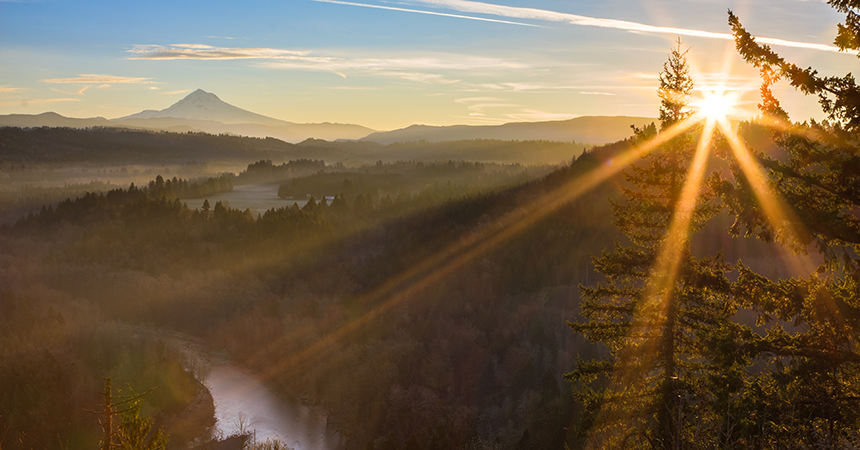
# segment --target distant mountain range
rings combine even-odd
[[[632,135],[631,125],[641,127],[655,121],[653,118],[622,116],[584,116],[568,120],[558,121],[509,123],[495,126],[469,126],[463,125],[439,126],[416,125],[393,131],[372,133],[361,140],[387,144],[397,142],[410,142],[424,140],[432,142],[479,139],[572,141],[595,145],[616,142]]]
[[[111,127],[178,132],[204,132],[212,134],[224,133],[254,137],[272,137],[293,143],[300,142],[310,138],[328,140],[359,140],[387,144],[397,142],[429,141],[434,142],[479,139],[573,141],[586,144],[601,144],[618,141],[632,135],[630,125],[642,126],[656,120],[651,118],[619,116],[614,117],[588,116],[562,121],[508,123],[496,126],[437,126],[417,125],[381,133],[360,125],[329,123],[301,124],[289,122],[254,113],[224,102],[214,94],[198,89],[173,105],[160,111],[150,110],[115,119],[99,117],[82,119],[65,117],[52,112],[35,115],[13,114],[0,116],[0,126],[33,127],[68,127],[72,128]]]
[[[294,143],[311,138],[330,140],[341,139],[357,139],[375,131],[361,125],[329,123],[301,124],[284,121],[254,113],[229,104],[223,101],[214,94],[198,89],[173,105],[160,111],[146,110],[136,114],[116,119],[106,119],[102,117],[82,119],[70,118],[51,112],[35,115],[26,115],[16,114],[0,116],[0,126],[35,127],[67,127],[76,128],[99,127],[115,127],[176,132],[204,132],[212,134],[228,133],[236,135],[265,138],[271,137]]]

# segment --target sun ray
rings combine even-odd
[[[779,239],[791,246],[798,247],[805,241],[802,237],[806,232],[798,218],[794,216],[791,210],[781,197],[776,194],[770,187],[762,170],[740,138],[731,128],[727,121],[719,121],[718,126],[725,136],[734,156],[745,176],[750,183],[768,221]],[[796,273],[810,273],[816,269],[806,257],[802,259],[796,256],[788,260]]]
[[[663,327],[667,319],[667,313],[672,297],[684,251],[688,247],[690,226],[695,210],[709,154],[709,150],[715,128],[715,122],[708,120],[699,138],[695,155],[687,174],[679,200],[675,207],[666,236],[659,250],[643,297],[644,301],[637,309],[634,315],[626,349],[619,353],[618,370],[615,374],[611,390],[620,394],[633,389],[647,377],[646,371],[650,371],[651,363],[656,356],[660,337],[654,333]],[[599,422],[613,423],[620,427],[626,426],[617,419],[630,419],[635,416],[630,413],[630,405],[601,410]],[[609,436],[614,433],[611,428],[607,432]],[[645,427],[645,423],[638,423],[638,427]],[[694,118],[690,121],[701,121],[701,118]],[[626,394],[619,397],[626,398]]]
[[[760,165],[756,163],[749,150],[724,121],[717,124],[725,134],[735,157],[746,177],[753,187],[754,192],[758,201],[765,213],[766,218],[780,239],[796,251],[785,251],[783,259],[787,261],[793,272],[799,276],[815,276],[817,266],[811,258],[799,255],[797,251],[807,251],[803,244],[808,240],[803,238],[808,232],[800,220],[793,212],[782,197],[773,191],[767,182],[767,178],[762,172]],[[838,313],[839,309],[830,296],[822,296],[818,299],[823,302],[821,306],[827,310],[828,317],[836,321],[843,327],[847,325],[844,318]]]
[[[318,360],[328,357],[341,341],[345,339],[421,290],[445,277],[465,264],[526,229],[565,203],[572,201],[671,139],[695,125],[697,121],[688,119],[664,131],[654,138],[635,147],[619,156],[609,165],[605,164],[589,173],[568,182],[536,199],[525,211],[515,211],[508,214],[495,224],[479,230],[472,243],[455,242],[388,280],[372,291],[360,296],[355,302],[360,305],[376,304],[367,311],[317,340],[300,351],[286,359],[270,365],[262,376],[269,378],[286,376],[290,378]],[[277,339],[259,352],[264,355],[271,347],[277,347],[288,341]]]

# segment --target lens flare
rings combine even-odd
[[[739,97],[738,93],[734,92],[727,93],[723,90],[717,89],[718,90],[706,91],[703,92],[703,98],[692,102],[692,106],[697,109],[697,114],[705,120],[712,123],[722,121],[728,118],[739,114],[738,107],[739,101]]]

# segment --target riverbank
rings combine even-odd
[[[284,397],[268,386],[252,372],[233,362],[224,355],[207,349],[201,340],[181,333],[148,327],[133,327],[138,333],[152,333],[179,351],[183,356],[186,370],[202,382],[213,403],[212,415],[213,422],[208,439],[207,444],[213,444],[236,435],[250,435],[253,441],[262,442],[269,440],[277,440],[295,450],[335,450],[340,447],[341,440],[337,432],[329,426],[325,415],[320,408],[314,408]],[[205,398],[199,410],[187,412],[192,418],[198,413],[205,414]]]

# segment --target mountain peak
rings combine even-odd
[[[237,107],[223,101],[216,94],[207,92],[201,89],[197,89],[169,107],[159,111],[146,110],[120,119],[139,119],[170,118],[215,121],[227,124],[254,123],[272,125],[290,125],[290,123],[251,112]]]
[[[217,101],[221,101],[219,97],[216,94],[207,92],[199,88],[194,91],[181,100],[180,101],[200,99],[201,100]]]

